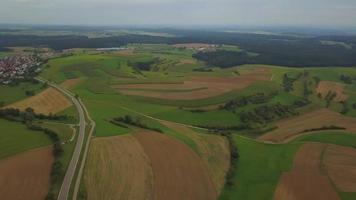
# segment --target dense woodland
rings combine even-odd
[[[203,43],[222,44],[237,45],[244,51],[240,52],[224,51],[198,53],[193,56],[204,61],[212,66],[227,67],[243,64],[266,64],[297,67],[314,66],[356,66],[356,36],[310,36],[270,35],[246,33],[233,33],[210,31],[188,31],[168,30],[166,31],[177,36],[175,37],[167,37],[129,34],[129,35],[95,38],[89,38],[85,36],[72,35],[60,36],[44,36],[3,34],[0,38],[0,48],[18,46],[47,46],[57,50],[62,50],[72,48],[91,48],[114,47],[122,46],[131,43],[151,43],[155,44],[160,43],[168,44],[185,43]],[[335,42],[327,45],[321,41],[333,41]],[[255,54],[247,53],[251,52]]]

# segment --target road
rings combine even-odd
[[[40,78],[36,79],[42,82],[47,82],[47,84],[52,87],[56,89],[67,96],[73,103],[75,106],[78,112],[79,120],[79,129],[78,136],[75,148],[73,153],[72,158],[68,166],[59,194],[57,199],[60,200],[67,200],[69,194],[72,181],[74,177],[75,173],[80,157],[81,151],[83,146],[85,135],[85,130],[86,126],[85,115],[84,110],[80,101],[74,97],[74,95],[70,92],[54,84],[48,82],[47,81]]]

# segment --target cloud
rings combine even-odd
[[[155,24],[188,25],[196,24],[199,25],[215,24],[222,25],[230,24],[241,25],[277,25],[340,26],[355,26],[356,16],[353,11],[356,9],[356,1],[352,0],[268,0],[0,0],[0,22],[13,23],[19,22],[21,23],[92,24]]]

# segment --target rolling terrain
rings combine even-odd
[[[356,143],[356,72],[353,67],[286,67],[249,62],[231,66],[218,66],[219,57],[212,61],[199,54],[207,54],[211,56],[227,56],[208,54],[215,51],[249,52],[249,56],[255,56],[250,45],[214,45],[202,43],[189,43],[185,41],[177,44],[128,44],[124,50],[105,51],[90,49],[74,49],[67,55],[50,59],[42,65],[43,70],[38,74],[39,80],[49,80],[48,84],[24,82],[14,86],[0,86],[0,91],[6,91],[1,97],[2,109],[17,108],[26,114],[16,116],[25,122],[11,122],[8,118],[0,119],[1,127],[6,127],[6,132],[1,132],[0,143],[7,147],[0,150],[0,173],[7,173],[9,162],[19,163],[27,161],[22,156],[32,152],[37,148],[49,148],[61,144],[63,154],[51,156],[47,160],[48,170],[40,172],[48,181],[40,187],[42,197],[49,193],[51,198],[69,199],[76,194],[73,188],[77,186],[80,193],[74,199],[119,199],[154,200],[177,199],[196,200],[219,199],[223,200],[236,199],[252,200],[269,199],[320,199],[351,200],[356,197],[355,164],[354,159]],[[59,138],[56,142],[44,134],[28,129],[30,123],[55,131]],[[53,181],[50,165],[61,162],[58,178]],[[25,117],[32,112],[33,117],[30,121]],[[33,95],[26,96],[26,90],[31,90]],[[83,174],[77,170],[83,165]],[[42,119],[37,114],[48,116]]]

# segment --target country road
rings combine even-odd
[[[76,108],[78,112],[79,120],[79,129],[78,136],[75,148],[73,153],[72,158],[69,164],[63,180],[63,182],[57,199],[60,200],[67,200],[69,194],[72,181],[74,177],[75,173],[79,160],[85,137],[85,131],[86,127],[85,114],[84,112],[85,108],[83,109],[81,102],[77,99],[68,91],[58,86],[40,78],[36,79],[42,82],[47,82],[48,85],[56,89],[66,95],[72,101]]]

